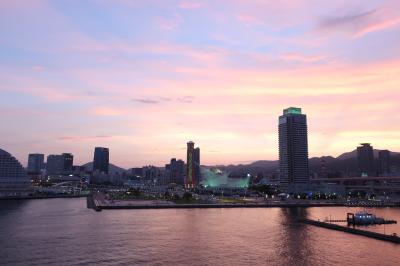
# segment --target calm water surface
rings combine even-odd
[[[347,211],[357,211],[353,208],[333,208],[281,209],[277,208],[241,209],[178,209],[156,210],[112,210],[97,212],[86,208],[86,199],[55,199],[20,201],[0,201],[0,265],[135,265],[139,264],[152,265],[400,265],[400,245],[296,223],[299,217],[322,219],[329,217],[343,219]],[[375,214],[400,221],[400,209],[372,209]],[[400,234],[400,225],[369,227],[374,231]]]

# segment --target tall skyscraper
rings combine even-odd
[[[282,187],[290,192],[300,192],[308,189],[309,178],[308,155],[308,136],[306,115],[302,113],[300,108],[291,107],[283,110],[283,114],[279,118],[279,150],[280,172],[280,182]]]
[[[200,147],[199,149],[198,147],[194,149],[193,157],[194,159],[194,171],[196,179],[197,185],[199,184],[201,179],[200,164]]]
[[[190,141],[187,144],[187,172],[185,180],[185,188],[194,188],[198,186],[201,178],[200,169],[200,149],[198,148],[194,148],[194,142]]]
[[[109,149],[107,148],[99,147],[95,147],[93,163],[93,171],[99,171],[100,173],[104,173],[108,174],[109,170]]]
[[[358,167],[360,176],[371,176],[375,175],[374,158],[373,147],[369,144],[371,143],[361,143],[359,147],[357,147],[357,155]]]
[[[64,159],[64,171],[72,171],[73,169],[73,155],[70,153],[63,153],[62,155]]]
[[[40,174],[42,169],[44,168],[44,154],[38,154],[34,153],[36,154],[29,154],[28,159],[27,172],[30,174]]]
[[[382,150],[380,151],[379,152],[378,158],[379,160],[379,173],[381,176],[385,176],[389,174],[390,174],[390,151],[388,150]]]

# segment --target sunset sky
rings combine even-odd
[[[371,142],[374,148],[400,151],[400,1],[348,1],[262,0],[191,1],[145,0],[141,1],[115,0],[60,1],[0,0],[0,146],[26,164],[28,153],[38,152],[47,154],[69,152],[75,155],[75,165],[92,161],[94,146],[110,147],[110,162],[126,168],[148,164],[163,165],[172,157],[185,159],[187,141],[192,140],[201,147],[201,164],[244,163],[256,160],[276,160],[278,156],[278,118],[284,108],[291,106],[301,107],[308,118],[310,156],[337,155],[352,150],[361,142]]]

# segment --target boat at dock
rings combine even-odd
[[[347,213],[347,223],[350,225],[367,225],[388,224],[394,224],[398,222],[394,220],[385,220],[384,218],[378,217],[373,214],[369,213],[366,211],[360,211],[355,213]]]

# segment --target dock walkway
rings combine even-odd
[[[390,242],[398,244],[400,244],[400,238],[396,235],[388,235],[359,229],[352,227],[348,227],[335,224],[318,221],[309,219],[300,219],[299,222],[307,224],[325,228],[349,233],[359,235],[376,239]]]

